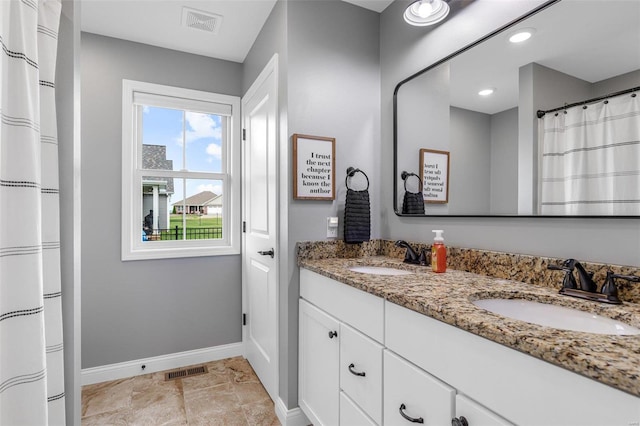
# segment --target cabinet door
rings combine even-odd
[[[388,350],[384,350],[384,425],[409,426],[412,418],[416,420],[422,418],[423,424],[428,426],[449,425],[454,414],[455,390],[447,385]]]
[[[355,402],[378,424],[382,422],[382,346],[349,326],[341,323],[340,352],[340,388]]]
[[[338,425],[339,419],[339,324],[337,320],[301,299],[300,303],[299,322],[299,405],[311,422],[315,425]]]
[[[458,394],[456,397],[456,417],[460,418],[462,415],[467,421],[469,426],[512,426],[514,425],[476,402],[462,395]]]
[[[349,398],[342,392],[340,392],[340,426],[376,426],[376,423],[372,420]]]

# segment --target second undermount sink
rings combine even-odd
[[[395,276],[400,275],[409,275],[414,273],[404,270],[386,267],[374,266],[353,266],[348,268],[350,271],[367,274]]]
[[[608,335],[640,335],[640,329],[610,318],[579,310],[550,304],[521,299],[499,299],[482,299],[471,302],[476,306],[486,310],[509,318],[558,329]]]

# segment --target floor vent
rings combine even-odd
[[[175,379],[188,377],[202,374],[206,374],[208,371],[206,366],[199,366],[197,367],[193,367],[174,371],[165,373],[165,381],[167,381]]]

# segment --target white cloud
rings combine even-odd
[[[222,194],[222,185],[220,184],[202,184],[197,186],[197,193],[204,191],[209,191],[214,193],[218,195]]]
[[[143,113],[146,114],[150,111],[150,107],[146,105],[143,105]]]
[[[221,139],[221,128],[209,114],[190,112],[186,112],[185,117],[187,121],[186,140],[187,143],[203,138],[214,138],[218,140]]]
[[[208,145],[206,149],[206,153],[211,156],[218,158],[221,158],[221,146],[215,143],[213,143]]]

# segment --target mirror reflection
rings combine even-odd
[[[545,8],[470,49],[398,86],[396,101],[396,181],[394,189],[394,210],[401,216],[405,193],[420,193],[420,179],[402,180],[402,171],[421,175],[426,215],[483,216],[503,215],[588,216],[640,216],[640,95],[640,11],[640,3],[635,1],[572,1],[564,0]],[[437,164],[423,156],[424,150],[447,152],[449,161],[447,174],[434,175]],[[519,43],[508,40],[526,29],[530,36]],[[449,192],[445,203],[434,192],[439,186]]]

